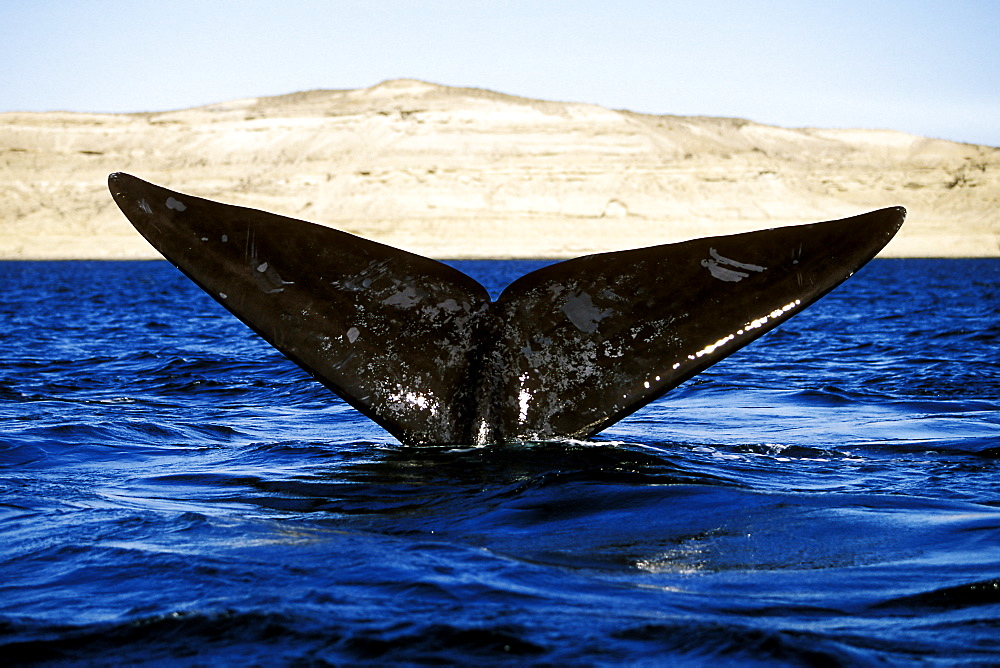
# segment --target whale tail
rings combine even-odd
[[[892,207],[844,219],[586,256],[544,267],[516,280],[494,301],[477,281],[440,262],[316,224],[173,192],[121,172],[109,176],[109,186],[116,203],[140,233],[164,256],[238,318],[336,394],[406,444],[463,444],[592,436],[774,328],[846,280],[888,243],[906,218],[903,207]]]

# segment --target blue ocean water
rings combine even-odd
[[[0,662],[10,664],[226,663],[297,664],[411,663],[932,664],[1000,663],[1000,260],[877,260],[824,299],[777,330],[592,440],[480,448],[404,448],[272,350],[165,262],[0,263]],[[494,293],[538,262],[457,262]]]

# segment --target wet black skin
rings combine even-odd
[[[769,331],[846,280],[888,243],[906,218],[903,207],[887,208],[844,219],[587,256],[552,265],[519,278],[494,302],[475,280],[440,262],[316,224],[174,192],[118,172],[109,177],[110,192],[127,218],[158,251],[248,326],[326,386],[405,444],[469,444],[592,436]]]

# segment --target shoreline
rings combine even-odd
[[[550,102],[414,81],[389,81],[364,89],[257,98],[191,109],[147,114],[0,113],[0,259],[145,259],[157,256],[117,210],[106,188],[108,174],[123,171],[181,193],[318,223],[429,257],[565,258],[795,224],[839,219],[888,206],[906,206],[907,221],[881,257],[1000,257],[1000,149],[925,138],[890,130],[781,128],[735,118],[656,116],[575,103]]]

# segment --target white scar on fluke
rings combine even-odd
[[[719,255],[715,248],[709,248],[710,259],[702,259],[701,265],[707,268],[712,276],[720,280],[728,282],[738,282],[751,275],[740,270],[746,270],[746,272],[755,272],[759,273],[765,271],[766,267],[753,264],[739,262]]]
[[[175,210],[179,212],[185,211],[187,207],[180,201],[172,197],[168,197],[165,204],[168,209]]]

